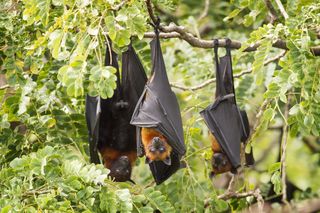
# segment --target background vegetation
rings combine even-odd
[[[196,38],[208,39],[228,37],[243,43],[241,49],[232,51],[237,99],[240,106],[247,110],[253,130],[247,150],[253,146],[256,165],[251,168],[243,167],[237,176],[232,178],[229,173],[209,180],[211,150],[207,135],[207,129],[198,112],[213,101],[215,84],[206,82],[214,77],[213,49],[193,47],[179,38],[162,39],[162,47],[169,77],[180,103],[188,151],[183,160],[188,164],[160,186],[155,186],[149,170],[142,158],[137,161],[132,179],[138,184],[112,182],[107,176],[109,171],[102,166],[89,164],[87,134],[84,113],[84,98],[86,93],[108,97],[112,97],[115,86],[114,68],[103,66],[106,36],[110,37],[117,52],[121,54],[134,35],[133,43],[149,75],[150,71],[150,52],[148,34],[152,29],[148,23],[150,20],[144,0],[0,0],[0,7],[0,160],[0,212],[152,212],[157,209],[163,212],[212,212],[239,211],[257,202],[262,205],[264,200],[266,209],[271,198],[268,193],[271,187],[281,197],[286,180],[300,188],[294,195],[294,199],[290,200],[291,208],[305,208],[304,200],[316,200],[320,192],[320,154],[320,84],[320,59],[310,51],[311,47],[319,46],[320,2],[310,0],[271,1],[231,0],[198,1],[186,0],[152,0],[164,26],[171,22],[185,27],[183,32],[189,32]],[[255,52],[243,52],[246,48],[258,43],[260,45]],[[280,40],[287,50],[271,47]],[[272,203],[272,208],[289,208],[281,204]],[[281,143],[286,155],[279,156]]]

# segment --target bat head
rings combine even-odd
[[[110,168],[110,172],[109,176],[110,176],[115,179],[114,180],[118,182],[122,182],[130,180],[132,168],[128,157],[126,156],[121,156],[113,162]]]
[[[155,160],[157,161],[161,160],[162,161],[167,165],[171,165],[171,162],[170,151],[167,146],[168,146],[166,141],[160,139],[162,138],[159,137],[154,137],[152,140],[152,141],[148,148],[150,150],[148,150],[150,154],[152,157],[152,159],[149,157],[146,158],[147,163],[150,163]]]
[[[210,177],[213,177],[214,175],[223,173],[231,170],[232,167],[230,162],[227,156],[223,153],[214,153],[213,157],[211,162],[213,171],[211,172]]]

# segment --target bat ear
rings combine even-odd
[[[135,185],[136,183],[131,179],[128,180],[128,181]]]
[[[148,164],[152,163],[154,161],[152,160],[148,157],[146,157],[145,163]]]
[[[164,163],[169,166],[171,165],[171,157],[169,156],[163,160]]]

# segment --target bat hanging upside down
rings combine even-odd
[[[212,177],[218,174],[224,173],[232,170],[232,166],[226,154],[222,150],[220,145],[216,139],[213,134],[209,133],[209,140],[210,138],[213,154],[211,163],[212,165],[212,171],[210,175]]]
[[[115,149],[108,147],[103,147],[100,151],[104,161],[104,166],[110,170],[110,172],[109,176],[113,178],[114,180],[118,182],[122,182],[130,180],[132,169],[132,167],[137,157],[136,151],[133,151],[121,152]]]
[[[172,151],[172,147],[168,144],[168,141],[165,136],[153,128],[142,128],[141,133],[142,142],[143,144],[146,157],[146,163],[150,163],[154,161],[163,161],[166,165],[171,165],[171,158],[170,156]]]

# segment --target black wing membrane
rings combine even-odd
[[[240,166],[240,143],[246,141],[249,135],[250,130],[249,128],[249,124],[246,112],[241,110],[237,107],[234,88],[233,77],[232,62],[230,48],[227,44],[226,52],[227,52],[225,56],[218,58],[218,52],[217,45],[215,45],[216,80],[216,98],[213,104],[210,105],[200,113],[209,129],[216,138],[222,149],[227,155],[233,167],[236,168]]]
[[[89,143],[90,159],[91,163],[99,164],[100,162],[99,156],[97,150],[97,143],[99,132],[98,133],[99,127],[99,120],[101,111],[100,106],[100,98],[98,97],[92,97],[88,95],[86,97],[85,113],[88,130],[89,136]]]
[[[157,184],[161,183],[167,179],[180,168],[180,159],[185,154],[186,150],[184,142],[183,130],[181,116],[178,101],[170,86],[167,75],[161,49],[158,33],[156,37],[150,43],[151,48],[152,64],[153,64],[151,76],[145,87],[142,95],[137,104],[130,123],[137,126],[137,141],[138,155],[142,156],[144,153],[143,147],[141,139],[140,130],[143,127],[150,127],[154,128],[165,136],[168,140],[169,145],[173,148],[173,152],[171,154],[171,166],[167,165],[160,161],[155,161],[149,164],[151,170]]]
[[[114,66],[117,70],[117,87],[112,98],[104,99],[87,95],[86,102],[86,118],[88,124],[91,162],[96,163],[100,163],[97,150],[105,146],[111,147],[119,151],[129,151],[136,150],[136,136],[135,127],[129,124],[135,106],[139,98],[143,91],[143,88],[147,80],[147,77],[141,63],[132,46],[129,45],[128,50],[122,54],[122,64],[121,81],[120,79],[119,68],[117,60],[117,54],[107,46],[106,52],[105,63],[106,66]]]

